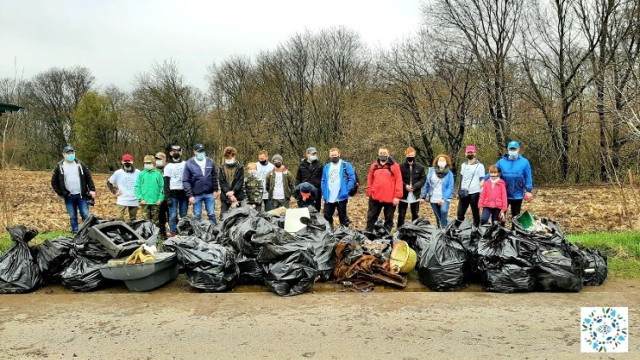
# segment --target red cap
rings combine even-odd
[[[124,154],[121,159],[122,162],[129,161],[133,161],[133,156],[130,154]]]

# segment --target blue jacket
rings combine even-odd
[[[215,165],[211,159],[207,157],[206,160],[205,172],[204,176],[199,165],[198,165],[193,157],[186,162],[183,174],[183,185],[185,193],[189,197],[204,194],[211,194],[218,191],[218,184],[217,173]]]
[[[454,190],[454,177],[453,172],[450,168],[449,171],[445,176],[442,185],[443,199],[450,200],[452,199]],[[433,179],[432,178],[434,171],[435,171],[433,167],[430,167],[427,176],[421,197],[425,198],[430,195],[433,189],[431,188],[436,184],[432,184]]]
[[[339,172],[340,180],[341,185],[337,201],[347,200],[349,197],[348,192],[355,186],[356,182],[355,174],[353,166],[347,161],[341,160],[341,166],[340,164],[341,171]],[[322,175],[321,183],[322,195],[326,202],[329,198],[329,170],[332,164],[333,163],[327,163],[324,167]]]
[[[502,179],[506,182],[507,192],[507,198],[511,200],[520,200],[524,198],[525,192],[531,192],[533,189],[532,170],[529,161],[520,154],[516,159],[509,159],[509,155],[504,155],[495,165],[500,171]],[[487,173],[485,180],[490,177]]]

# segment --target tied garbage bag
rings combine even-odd
[[[483,286],[486,291],[502,293],[529,292],[535,290],[535,278],[532,264],[527,260],[519,257],[518,247],[519,243],[518,238],[514,236],[507,230],[499,226],[493,226],[489,228],[485,228],[481,239],[478,243],[477,251],[478,255],[478,267],[481,272]]]
[[[62,283],[64,286],[72,290],[82,292],[89,292],[104,288],[111,284],[111,281],[103,277],[99,269],[106,265],[108,260],[101,260],[93,259],[82,256],[75,249],[71,252],[74,259],[71,263],[60,275]]]
[[[312,251],[302,244],[293,243],[282,245],[266,245],[258,258],[259,261],[267,263],[264,266],[266,273],[264,279],[265,286],[271,291],[280,296],[292,296],[301,294],[309,290],[313,285],[318,274],[316,269]]]
[[[411,222],[405,223],[397,230],[396,237],[408,243],[408,245],[418,253],[420,253],[426,245],[439,230],[430,223],[427,219],[419,218]]]
[[[236,257],[236,262],[240,271],[238,283],[243,285],[250,284],[264,284],[264,270],[261,264],[254,258],[250,258],[243,255],[239,253]]]
[[[535,258],[535,268],[537,285],[540,290],[547,291],[562,291],[577,292],[581,290],[583,281],[582,276],[583,269],[579,262],[564,254],[560,249],[548,250],[538,249]]]
[[[330,278],[336,264],[334,256],[333,256],[336,243],[330,232],[328,232],[326,227],[322,228],[316,228],[307,226],[307,227],[299,231],[295,235],[295,242],[304,244],[312,251],[315,267],[319,273],[321,281],[328,281]]]
[[[36,289],[42,282],[40,271],[35,261],[29,248],[28,243],[39,233],[35,230],[29,229],[22,225],[10,226],[6,228],[14,244],[0,256],[0,293],[25,293]]]
[[[182,266],[187,276],[187,280],[192,287],[208,292],[222,292],[232,289],[237,283],[240,271],[235,261],[235,254],[220,244],[208,243],[196,237],[190,237],[178,236],[168,239],[163,245],[165,250],[176,252],[178,263]]]
[[[254,209],[240,222],[236,222],[231,227],[226,221],[236,219],[235,214],[230,214],[223,223],[222,228],[222,232],[226,231],[233,247],[236,251],[250,257],[256,257],[265,244],[282,244],[294,242],[294,237],[283,229],[278,227],[265,218],[258,216]],[[244,210],[246,208],[238,208],[237,212]]]
[[[582,254],[585,260],[585,267],[583,275],[583,285],[590,286],[595,286],[602,285],[606,279],[608,274],[607,257],[598,250],[594,248],[590,248],[582,251]]]
[[[47,240],[38,246],[38,251],[36,259],[44,281],[47,283],[52,283],[59,282],[62,271],[74,260],[71,254],[74,244],[73,239],[64,237],[59,237],[52,240]]]
[[[177,229],[178,235],[185,236],[194,236],[206,242],[216,242],[218,235],[220,231],[217,225],[213,221],[206,219],[198,221],[192,219],[188,217],[180,219],[177,225]]]
[[[457,238],[451,236],[451,230],[455,227],[455,223],[451,222],[445,229],[436,234],[435,238],[430,241],[420,255],[420,260],[417,267],[419,278],[421,283],[433,290],[439,291],[443,291],[459,289],[467,287],[468,283],[464,273],[464,267],[467,260],[467,252]]]
[[[151,246],[157,245],[160,232],[160,228],[151,222],[146,220],[137,220],[130,223],[129,222],[129,226],[139,235],[146,240],[146,245]]]

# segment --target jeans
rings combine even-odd
[[[480,196],[480,193],[475,193],[471,194],[464,198],[460,198],[459,201],[457,211],[457,218],[459,221],[463,221],[468,208],[471,207],[472,214],[473,218],[473,226],[478,227],[480,223],[480,217],[478,205]]]
[[[445,228],[448,224],[448,213],[450,202],[445,200],[441,206],[436,203],[430,203],[433,211],[439,228]]]
[[[268,199],[263,199],[262,204],[264,204],[264,211],[267,212],[271,210],[272,210],[272,205],[270,200]],[[258,205],[257,210],[260,210],[260,208]]]
[[[83,199],[79,193],[74,195],[69,195],[64,198],[67,211],[70,217],[70,223],[72,231],[74,234],[78,232],[78,217],[77,213],[80,212],[80,215],[83,221],[89,216],[89,209],[87,201],[84,197]]]
[[[333,203],[325,202],[324,209],[324,217],[329,223],[333,228],[333,216],[337,208],[340,225],[348,226],[350,222],[347,213],[347,209],[348,199]]]
[[[203,211],[202,207],[204,202],[205,209],[209,220],[216,224],[215,209],[215,200],[213,194],[200,194],[198,195],[194,195],[195,201],[193,208],[194,219],[198,221],[202,220],[202,215]]]
[[[172,199],[171,205],[169,208],[169,228],[171,233],[177,233],[178,213],[181,219],[187,216],[188,206],[188,198],[184,195],[174,195],[170,198]]]
[[[377,221],[381,211],[383,211],[385,220],[384,222],[384,226],[390,233],[393,226],[393,219],[396,207],[391,203],[385,203],[375,200],[370,197],[369,200],[369,204],[367,216],[367,220],[366,231],[373,231],[376,221]]]
[[[492,222],[493,223],[498,222],[499,220],[499,216],[501,212],[501,209],[497,208],[483,208],[483,210],[481,222],[482,225],[486,224],[489,220],[490,217]]]
[[[419,212],[419,207],[420,203],[418,202],[411,203],[411,204],[401,201],[398,206],[398,213],[397,228],[400,228],[405,222],[406,213],[409,206],[410,208],[412,221],[417,220]]]

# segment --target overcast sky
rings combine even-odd
[[[154,62],[171,58],[177,61],[188,82],[205,90],[205,75],[208,64],[222,61],[232,55],[255,55],[258,51],[272,49],[296,33],[343,25],[358,32],[366,44],[373,48],[387,47],[395,41],[412,35],[418,31],[420,24],[420,0],[216,0],[206,1],[184,0],[107,0],[1,0],[0,5],[0,77],[13,77],[16,72],[26,79],[51,67],[86,66],[92,71],[99,85],[113,84],[125,90],[131,90],[135,74],[149,70]]]

